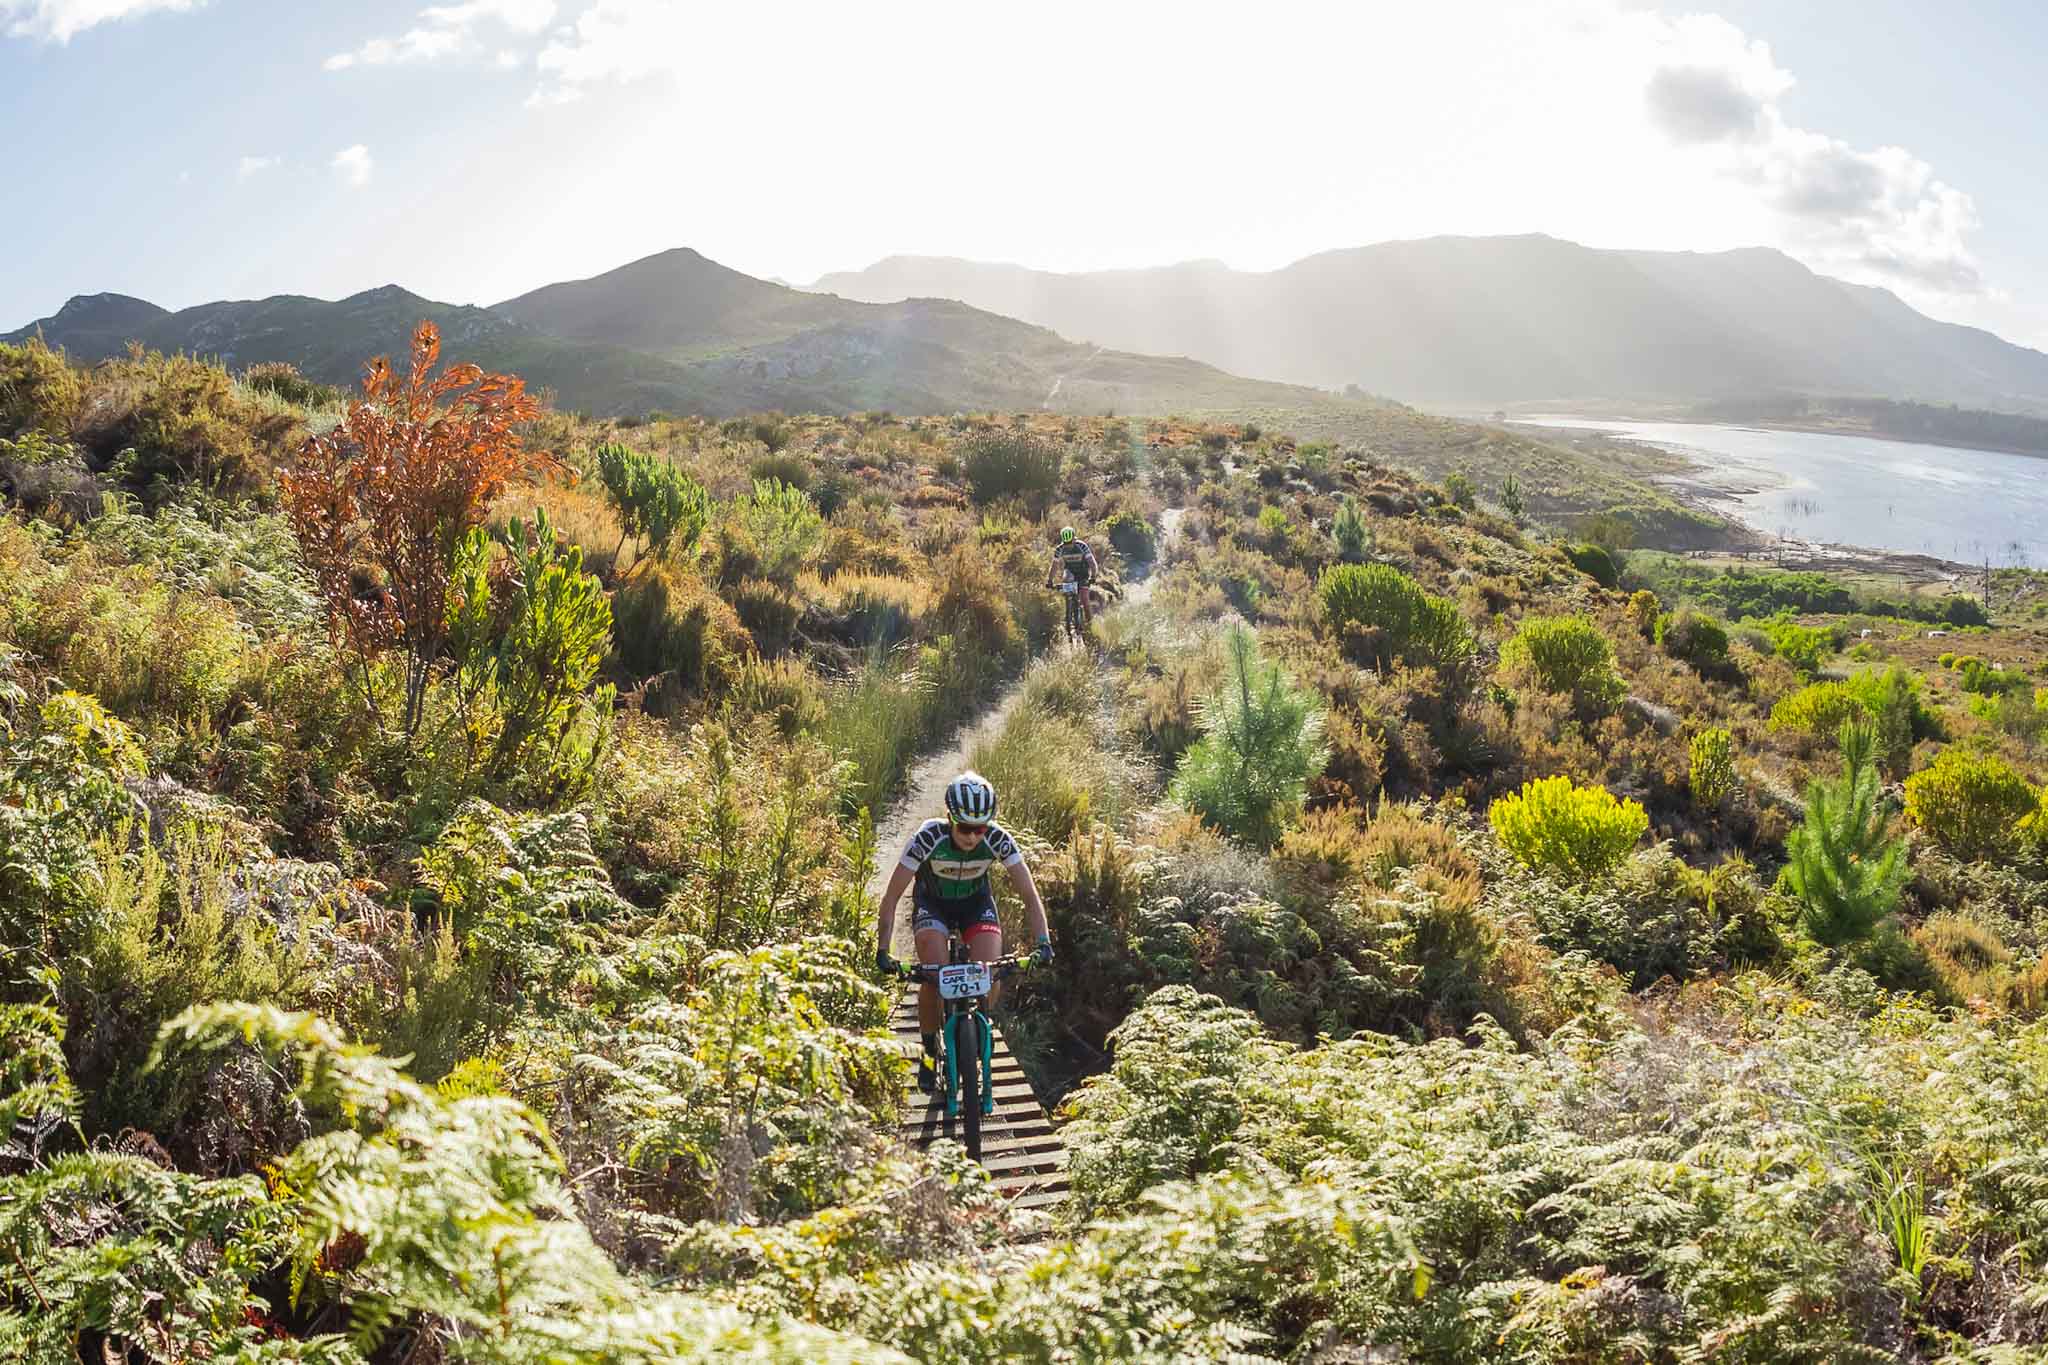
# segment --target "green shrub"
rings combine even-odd
[[[1583,615],[1526,619],[1501,653],[1504,664],[1527,668],[1542,691],[1571,696],[1579,709],[1596,712],[1611,709],[1626,694],[1626,685],[1614,668],[1612,647],[1598,627]]]
[[[1472,511],[1476,506],[1476,490],[1470,478],[1461,472],[1453,472],[1445,477],[1443,484],[1444,497],[1447,501],[1465,511]]]
[[[1104,532],[1110,545],[1128,560],[1142,562],[1151,560],[1156,552],[1156,537],[1154,528],[1141,515],[1125,510],[1119,510],[1108,517],[1104,524]]]
[[[599,482],[621,522],[620,549],[628,536],[641,537],[649,555],[659,554],[672,545],[680,558],[693,555],[710,519],[710,499],[704,488],[672,462],[630,450],[620,443],[608,442],[596,449],[593,456]]]
[[[1903,845],[1887,837],[1888,814],[1880,807],[1874,731],[1866,721],[1844,721],[1839,736],[1844,765],[1842,777],[1833,783],[1814,782],[1808,787],[1805,823],[1787,839],[1786,887],[1801,901],[1802,919],[1809,935],[1824,946],[1837,947],[1868,938],[1895,909],[1907,873]]]
[[[1838,645],[1835,628],[1824,626],[1804,626],[1788,621],[1769,621],[1761,626],[1770,640],[1775,653],[1792,665],[1804,676],[1812,677]]]
[[[600,738],[611,714],[612,691],[608,686],[588,695],[611,648],[612,606],[595,576],[582,572],[582,548],[562,546],[543,508],[531,524],[515,519],[509,528],[509,600],[495,607],[490,600],[486,533],[473,527],[458,550],[451,588],[458,619],[450,642],[473,688],[487,688],[500,725],[492,763],[500,775],[522,770],[557,796],[585,784],[601,754]],[[585,743],[569,742],[579,730]]]
[[[766,455],[752,462],[748,468],[749,476],[756,482],[777,482],[808,492],[813,482],[814,468],[810,461],[789,451]]]
[[[1397,659],[1450,671],[1465,666],[1477,648],[1454,602],[1427,594],[1414,581],[1393,566],[1381,564],[1343,564],[1325,570],[1317,586],[1325,617],[1335,635],[1362,651],[1375,666],[1383,667]]]
[[[728,697],[728,705],[743,715],[768,717],[781,737],[790,738],[820,730],[826,714],[825,692],[815,673],[798,658],[786,657],[774,660],[746,659],[736,673]]]
[[[1249,629],[1239,625],[1230,631],[1228,673],[1221,688],[1199,707],[1203,736],[1186,752],[1171,787],[1174,798],[1225,832],[1265,848],[1271,846],[1298,810],[1309,778],[1321,769],[1328,755],[1322,741],[1322,704],[1319,695],[1295,683],[1278,664],[1259,658],[1255,637]]]
[[[1695,735],[1689,743],[1689,786],[1695,801],[1702,807],[1710,810],[1718,807],[1734,790],[1738,781],[1734,761],[1732,735],[1726,728],[1710,727]]]
[[[1063,451],[1056,445],[1023,432],[989,430],[962,443],[960,460],[972,493],[978,504],[1011,497],[1021,498],[1035,513],[1043,508],[1058,485],[1063,461]]]
[[[1525,866],[1587,878],[1601,877],[1626,858],[1648,827],[1648,816],[1639,802],[1619,800],[1603,787],[1579,788],[1566,776],[1532,780],[1516,794],[1496,799],[1489,811],[1489,820],[1502,845]]]
[[[1655,642],[1669,655],[1699,668],[1708,668],[1724,662],[1727,654],[1728,636],[1725,627],[1713,618],[1686,607],[1676,612],[1660,615],[1655,626]]]
[[[227,372],[220,366],[189,357],[150,356],[129,363],[136,391],[133,406],[88,424],[85,438],[102,459],[114,460],[118,474],[153,498],[160,496],[173,484],[190,483],[223,498],[248,498],[269,489],[271,460],[281,453],[296,425],[292,417],[267,414],[237,392]]]
[[[645,560],[635,565],[613,597],[615,666],[629,686],[660,678],[660,689],[649,697],[654,710],[673,710],[685,696],[701,696],[726,685],[741,660],[753,651],[751,639],[734,610],[695,575],[657,560]]]
[[[758,576],[787,585],[815,555],[823,543],[823,519],[803,491],[782,482],[755,482],[752,493],[734,501],[733,516],[755,559]]]
[[[32,337],[19,345],[0,344],[0,437],[30,431],[60,440],[69,437],[85,393],[81,378],[61,353],[50,350],[39,337]]]
[[[308,408],[338,407],[348,402],[348,395],[340,388],[308,379],[293,365],[287,362],[265,362],[250,367],[242,376],[242,382],[252,390],[271,395],[289,403]]]
[[[1500,504],[1511,520],[1519,521],[1525,511],[1525,502],[1522,488],[1519,479],[1511,473],[1504,477],[1501,487],[1499,499]]]
[[[2009,849],[2022,821],[2034,813],[2038,798],[2028,783],[2001,758],[1948,748],[1927,768],[1905,780],[1906,811],[1916,826],[1929,833],[1955,856],[1966,861],[1990,858]]]
[[[1619,587],[1620,573],[1610,552],[1600,544],[1580,543],[1565,547],[1566,557],[1579,571],[1594,579],[1600,586],[1611,590]]]

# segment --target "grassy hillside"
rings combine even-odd
[[[37,347],[0,350],[0,1355],[10,1360],[663,1361],[1683,1360],[2028,1361],[2048,1349],[2040,1134],[2048,1127],[2048,644],[2038,580],[2008,575],[1994,605],[1859,596],[1818,575],[1697,573],[1542,535],[1453,479],[1424,484],[1375,455],[1205,420],[1014,413],[597,420],[544,411],[518,423],[519,446],[448,444],[455,426],[385,428],[293,375],[145,356],[78,371]],[[907,1149],[894,1137],[906,1074],[875,973],[874,822],[917,753],[1003,705],[976,753],[1043,891],[1058,957],[1002,1002],[1005,1038],[1061,1105],[1074,1196],[1053,1215],[1012,1208],[958,1148]],[[1063,523],[1150,598],[1102,618],[1089,648],[1055,650],[1044,566]],[[380,534],[329,534],[357,500],[438,551],[390,556]],[[404,448],[407,481],[354,457]],[[468,469],[513,476],[464,502]]]

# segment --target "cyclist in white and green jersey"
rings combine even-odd
[[[991,962],[1002,956],[1002,933],[990,877],[996,865],[1005,868],[1024,906],[1040,962],[1050,963],[1053,957],[1043,903],[1022,854],[1011,835],[994,823],[997,796],[988,781],[972,771],[960,774],[946,789],[947,818],[926,820],[910,839],[881,896],[877,970],[892,974],[896,964],[890,953],[897,904],[907,886],[915,882],[912,925],[918,961],[929,965],[947,962],[950,933],[960,933],[974,961]],[[924,1052],[917,1077],[921,1088],[929,1092],[935,1085],[942,1008],[935,984],[926,981],[920,989],[919,1016]]]

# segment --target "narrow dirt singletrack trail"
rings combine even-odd
[[[1067,1201],[1066,1150],[1029,1077],[1010,1052],[999,1028],[994,1030],[991,1069],[995,1110],[982,1120],[980,1162],[1014,1209],[1047,1211]],[[998,735],[1022,697],[1026,680],[1021,678],[1002,693],[981,718],[962,727],[947,748],[931,754],[912,768],[907,792],[876,825],[877,859],[868,892],[878,900],[903,847],[922,821],[942,812],[946,785],[966,766],[977,744]],[[905,1112],[895,1131],[902,1141],[922,1148],[939,1139],[960,1139],[959,1120],[945,1116],[942,1103],[906,1082]],[[1183,509],[1168,509],[1162,514],[1160,533],[1145,576],[1125,588],[1118,611],[1147,602],[1169,545],[1178,531]],[[889,1024],[904,1054],[914,1058],[920,1051],[916,987],[906,987],[893,1004]],[[914,956],[907,895],[892,936],[891,955],[906,961]]]

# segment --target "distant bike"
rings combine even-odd
[[[945,1116],[961,1120],[963,1144],[969,1156],[979,1161],[981,1154],[981,1119],[994,1113],[993,1056],[993,1030],[984,1006],[996,983],[1029,969],[1035,959],[1028,955],[1014,955],[986,963],[970,961],[964,941],[956,934],[950,939],[948,964],[901,964],[898,971],[905,979],[936,984],[943,1005],[941,1082]]]

